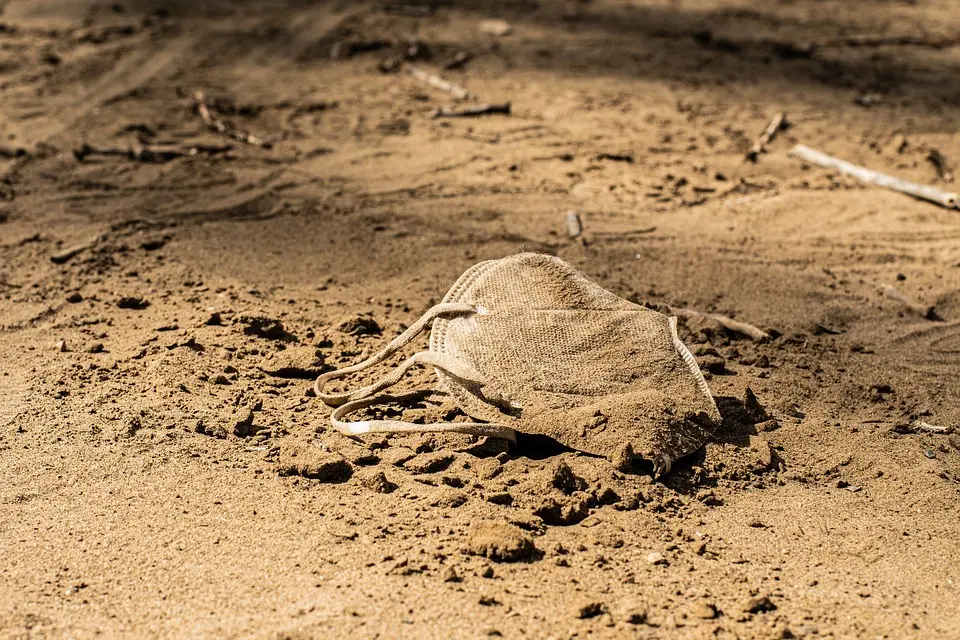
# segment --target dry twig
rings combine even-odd
[[[0,145],[0,157],[5,158],[18,158],[27,155],[27,150],[21,147],[11,147],[4,145]]]
[[[568,237],[575,239],[581,236],[583,232],[583,225],[582,220],[578,212],[574,211],[568,211],[566,215],[566,224]]]
[[[196,91],[194,94],[197,112],[210,129],[241,142],[264,148],[269,148],[273,145],[268,141],[255,136],[247,132],[236,129],[230,124],[212,114],[206,102],[206,94],[202,91]]]
[[[760,155],[766,151],[766,145],[770,143],[780,129],[786,129],[789,125],[784,112],[778,112],[770,122],[764,131],[746,154],[746,159],[752,162],[757,162]]]
[[[417,79],[430,85],[431,86],[451,94],[455,99],[462,100],[470,98],[471,94],[465,89],[438,76],[413,65],[406,65],[408,72]]]
[[[941,321],[943,320],[936,311],[934,306],[927,307],[915,303],[904,294],[890,285],[886,285],[883,289],[884,296],[900,303],[913,313],[931,321]]]
[[[82,162],[88,157],[95,155],[114,156],[123,157],[135,162],[152,163],[162,163],[176,158],[197,155],[201,153],[210,154],[222,153],[231,150],[233,145],[194,145],[181,147],[177,146],[146,146],[136,145],[128,148],[104,147],[95,147],[85,143],[79,148],[74,150],[73,153],[78,162]]]
[[[751,324],[735,320],[724,315],[707,313],[702,312],[686,308],[670,308],[671,313],[681,318],[688,319],[696,319],[703,318],[713,320],[717,322],[729,331],[743,335],[758,341],[771,338],[770,334]]]
[[[54,254],[49,258],[56,264],[63,264],[82,252],[95,246],[99,242],[101,238],[98,236],[87,242],[72,246],[62,250]]]
[[[946,435],[952,433],[953,427],[946,425],[936,425],[921,420],[917,420],[911,424],[914,429],[928,433]]]
[[[939,150],[932,148],[928,150],[927,159],[934,167],[940,179],[947,183],[954,182],[954,175],[947,159]]]
[[[913,183],[857,165],[836,158],[802,145],[797,145],[791,150],[790,155],[809,163],[823,168],[835,170],[855,178],[864,183],[887,188],[892,190],[935,203],[947,208],[956,208],[958,200],[957,193],[947,192],[932,186]]]
[[[458,109],[452,107],[440,108],[434,111],[433,118],[470,117],[476,117],[486,115],[497,114],[510,115],[511,111],[511,104],[509,102],[501,104],[488,104],[480,105]]]

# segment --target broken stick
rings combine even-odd
[[[273,145],[270,142],[243,131],[237,129],[223,120],[214,116],[211,112],[206,102],[206,94],[202,91],[196,91],[193,96],[196,106],[197,112],[208,127],[212,130],[227,136],[241,142],[264,148],[269,148]]]
[[[937,204],[946,208],[957,208],[958,193],[949,192],[927,185],[922,185],[906,181],[899,178],[844,161],[799,144],[790,151],[790,155],[809,163],[823,168],[835,170],[855,178],[864,183],[886,188]]]
[[[496,114],[510,115],[511,111],[511,103],[507,102],[502,104],[487,104],[458,109],[452,107],[440,108],[434,111],[433,118],[452,117],[476,117],[485,115]]]
[[[574,211],[568,211],[566,215],[566,223],[568,238],[575,239],[581,236],[583,232],[583,225],[582,220],[578,212]]]
[[[0,144],[0,157],[5,158],[19,158],[27,155],[27,150],[21,147],[12,147]]]
[[[915,303],[899,290],[887,284],[883,289],[883,293],[886,297],[898,302],[911,312],[924,318],[931,321],[943,321],[937,312],[935,306],[926,307]]]
[[[771,337],[768,333],[755,326],[748,323],[738,321],[723,315],[700,312],[692,309],[671,307],[670,312],[675,316],[686,319],[694,319],[703,318],[713,320],[717,322],[729,331],[743,335],[758,341],[768,339]]]
[[[92,248],[100,241],[101,237],[97,236],[89,241],[79,244],[71,246],[56,253],[50,256],[50,260],[56,264],[63,264],[84,251]]]
[[[947,425],[938,425],[919,420],[917,420],[910,425],[916,430],[928,433],[946,435],[952,433],[954,427]]]
[[[746,159],[752,162],[757,162],[760,155],[766,151],[766,145],[770,143],[780,129],[786,129],[789,125],[786,119],[786,114],[783,112],[778,112],[770,122],[764,131],[746,154]]]
[[[135,162],[152,163],[163,163],[175,158],[196,155],[200,153],[213,154],[226,152],[232,149],[232,145],[194,145],[182,147],[174,146],[142,146],[138,145],[127,148],[107,147],[95,147],[85,143],[79,148],[75,149],[73,153],[78,162],[83,162],[86,158],[94,155],[115,156],[123,157]]]
[[[939,178],[945,182],[949,183],[954,181],[954,175],[947,159],[939,150],[932,148],[928,150],[927,159],[934,166]]]
[[[459,100],[464,100],[472,96],[467,90],[436,75],[412,65],[406,65],[408,72],[414,77],[436,88],[447,92]]]

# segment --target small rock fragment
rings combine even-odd
[[[744,407],[749,418],[755,423],[760,423],[769,420],[769,416],[764,408],[760,403],[757,397],[751,388],[747,387],[745,392]]]
[[[462,582],[462,579],[457,572],[454,567],[450,566],[445,569],[443,576],[443,581],[447,583],[457,583]]]
[[[73,304],[79,303],[83,301],[83,296],[78,292],[73,292],[66,298],[66,302]]]
[[[169,238],[164,236],[163,237],[149,238],[140,243],[140,247],[146,251],[154,251],[164,247]]]
[[[667,560],[662,553],[655,551],[649,553],[646,557],[646,562],[652,565],[667,565],[669,564]]]
[[[508,506],[512,504],[514,500],[513,496],[507,492],[496,492],[486,496],[486,500],[491,503],[503,506]]]
[[[95,245],[96,240],[72,246],[62,250],[50,256],[50,260],[56,264],[64,264],[77,255],[86,250],[91,248]]]
[[[283,324],[278,320],[263,316],[257,316],[255,317],[245,317],[240,320],[247,326],[243,330],[244,334],[271,340],[275,340],[289,342],[296,342],[297,338],[286,330]]]
[[[116,304],[118,308],[134,310],[143,310],[150,306],[150,302],[143,298],[135,296],[124,296],[119,299]]]
[[[454,460],[454,455],[445,452],[421,453],[404,463],[404,468],[414,474],[424,474],[440,472],[448,468]]]
[[[263,428],[257,427],[254,423],[255,416],[253,410],[248,407],[245,407],[238,410],[231,419],[230,423],[232,432],[239,437],[245,438],[253,435]]]
[[[60,352],[67,352],[68,350],[65,340],[61,339],[55,344],[55,349]]]
[[[549,525],[566,526],[579,523],[588,516],[591,502],[590,497],[582,493],[566,499],[560,499],[549,497],[543,500],[534,510],[534,514],[542,519],[544,523]]]
[[[381,335],[382,329],[378,323],[371,317],[367,316],[354,316],[341,321],[337,328],[341,332],[351,336],[372,335]]]
[[[600,504],[607,505],[611,505],[620,502],[621,498],[613,488],[609,486],[599,486],[595,492],[595,497]]]
[[[698,363],[700,368],[714,374],[721,375],[728,373],[725,361],[722,357],[718,356],[708,355],[698,358]]]
[[[503,468],[501,462],[493,457],[476,461],[472,465],[479,479],[484,480],[488,480],[493,478],[500,474]]]
[[[291,347],[283,350],[271,356],[258,368],[265,373],[275,377],[297,379],[316,379],[324,370],[322,357],[318,357],[315,349],[311,347]]]
[[[769,419],[761,422],[756,423],[754,426],[757,431],[762,432],[769,432],[774,431],[780,428],[780,424],[777,420],[773,419]]]
[[[770,598],[766,596],[758,596],[747,601],[744,607],[744,611],[752,614],[770,612],[776,610],[777,608]]]
[[[468,498],[464,491],[447,487],[440,489],[430,503],[430,506],[444,508],[456,508],[461,506],[466,503]]]
[[[381,456],[381,458],[384,462],[393,466],[401,466],[416,456],[416,454],[412,449],[405,447],[391,447],[384,450]]]
[[[339,483],[348,480],[352,474],[352,467],[343,457],[338,454],[323,451],[317,447],[306,443],[288,440],[281,443],[279,456],[278,469],[279,474],[283,476],[295,475],[318,480],[322,482]]]
[[[499,522],[479,521],[472,524],[469,531],[464,549],[465,553],[486,557],[496,562],[514,562],[530,558],[536,550],[532,538],[526,533],[517,527],[504,523]]]
[[[484,19],[478,25],[478,29],[483,33],[495,37],[502,37],[508,35],[512,32],[512,25],[505,20],[497,19]]]
[[[776,463],[776,459],[775,454],[769,442],[762,438],[754,436],[749,436],[749,443],[750,450],[754,457],[753,471],[759,473],[770,469],[774,467]]]
[[[576,617],[579,619],[587,619],[596,617],[603,614],[606,610],[606,609],[603,603],[595,601],[591,601],[577,605],[576,612]]]
[[[630,603],[622,607],[621,612],[622,619],[629,624],[635,625],[646,624],[648,617],[647,609],[638,603]]]
[[[573,471],[565,461],[561,460],[550,469],[550,485],[567,495],[571,495],[577,491],[582,491],[587,488],[587,483],[581,478],[575,475]]]
[[[373,471],[365,474],[360,480],[361,484],[369,489],[379,493],[388,494],[396,490],[397,485],[389,480],[385,474],[381,471]]]
[[[220,439],[223,439],[227,438],[227,431],[222,426],[216,425],[208,425],[202,420],[198,420],[194,429],[196,433]]]
[[[717,618],[718,612],[715,606],[710,603],[701,602],[695,605],[692,612],[695,617],[706,620]]]

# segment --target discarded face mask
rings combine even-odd
[[[671,461],[698,450],[720,422],[720,414],[692,354],[678,338],[676,319],[630,302],[610,293],[558,258],[541,254],[525,253],[477,264],[465,272],[442,300],[380,352],[355,365],[319,376],[315,386],[316,395],[335,409],[330,417],[334,428],[349,435],[377,432],[455,432],[516,440],[516,431],[547,436],[570,448],[609,458],[619,469],[628,470],[636,456],[653,461],[655,476],[670,471]],[[345,421],[348,413],[392,400],[390,396],[377,394],[398,383],[408,370],[417,365],[432,365],[442,390],[475,422],[418,424],[396,420]],[[412,355],[380,381],[351,392],[329,393],[323,390],[329,382],[380,363],[409,343],[432,323],[428,350]]]

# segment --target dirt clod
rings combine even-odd
[[[133,296],[126,296],[119,299],[116,304],[119,309],[142,310],[150,306],[150,302],[144,298]]]
[[[470,528],[464,547],[466,553],[485,557],[496,562],[513,562],[530,559],[536,550],[533,540],[528,534],[516,527],[505,523],[480,521],[473,523]]]
[[[454,460],[454,456],[446,452],[436,452],[419,454],[403,463],[404,468],[415,474],[425,474],[441,472],[448,468]]]
[[[744,611],[751,614],[771,612],[778,608],[768,596],[758,596],[748,600],[744,606]]]
[[[378,323],[372,317],[364,316],[354,316],[341,321],[337,328],[342,333],[353,336],[374,335],[381,335],[382,329]]]
[[[542,519],[544,523],[549,525],[566,526],[577,524],[586,518],[590,514],[591,497],[585,494],[579,493],[569,497],[545,497],[533,511],[534,514]]]
[[[326,452],[311,444],[303,442],[285,440],[280,444],[279,460],[277,468],[280,475],[285,476],[295,475],[329,483],[337,483],[344,482],[351,477],[353,470],[351,465],[339,454]]]
[[[552,487],[557,489],[567,495],[586,489],[587,483],[581,478],[575,475],[573,471],[565,461],[561,460],[552,466],[549,472],[550,476],[549,482]]]
[[[579,604],[576,608],[575,614],[578,619],[589,619],[603,614],[606,610],[606,608],[602,602],[594,601]]]
[[[391,493],[397,489],[397,485],[390,481],[382,471],[366,471],[360,480],[361,484],[369,489],[380,493],[387,494]]]

